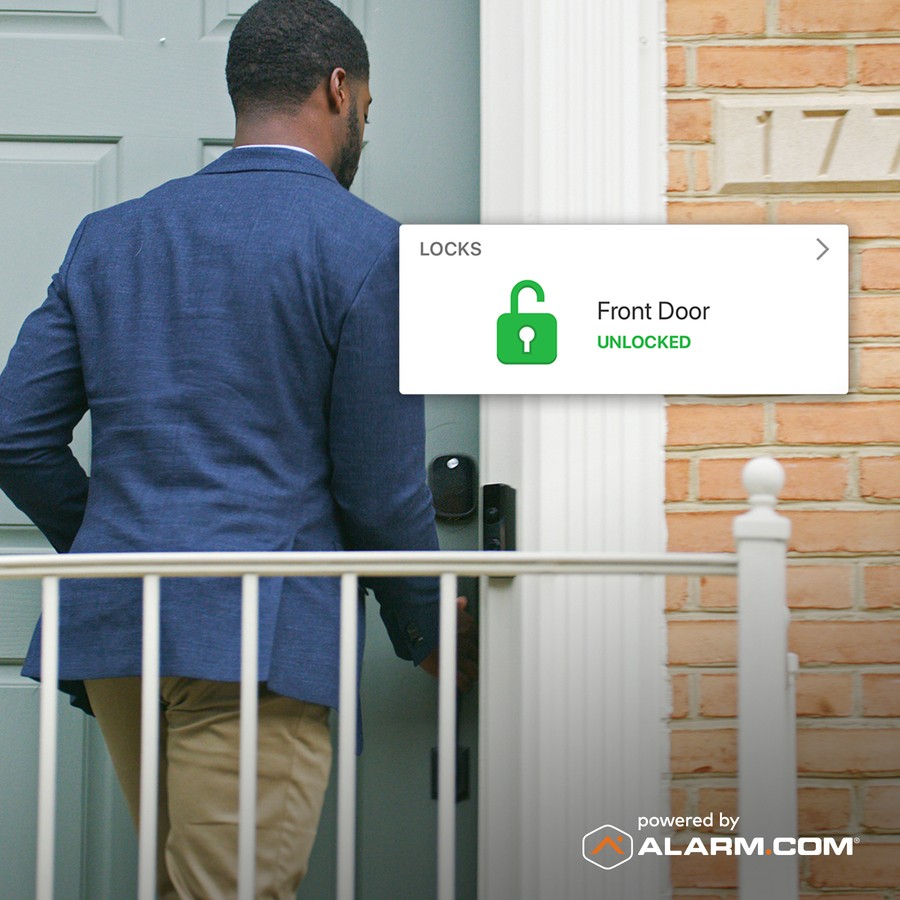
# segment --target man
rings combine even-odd
[[[80,224],[44,304],[27,319],[0,380],[0,486],[61,552],[231,550],[436,549],[431,497],[424,482],[422,401],[398,393],[398,224],[351,195],[370,101],[366,43],[347,17],[328,0],[260,0],[239,22],[230,41],[226,75],[236,115],[235,148],[196,175],[164,184],[144,197],[91,215]],[[226,579],[163,581],[161,624],[160,896],[220,898],[235,890],[240,619],[239,585]],[[331,764],[327,709],[337,706],[339,607],[334,579],[270,579],[261,582],[257,895],[291,898],[306,869]],[[65,581],[61,592],[60,685],[97,717],[133,814],[139,814],[140,585],[125,580]],[[437,614],[433,579],[382,579],[372,585],[397,654],[436,674]],[[69,450],[72,429],[88,408],[93,416],[92,476],[89,480]],[[458,682],[465,688],[476,675],[473,640],[461,640]],[[39,629],[23,673],[39,678]]]

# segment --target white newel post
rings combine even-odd
[[[750,510],[735,520],[734,531],[738,552],[739,606],[738,676],[739,680],[738,713],[739,833],[748,840],[763,837],[766,850],[772,850],[775,838],[797,836],[796,733],[794,694],[795,657],[788,653],[789,612],[786,600],[786,554],[791,522],[775,512],[776,498],[784,483],[783,467],[771,458],[758,458],[748,463],[742,476],[749,495]],[[773,854],[739,856],[740,900],[789,900],[798,896],[798,856]]]
[[[592,900],[598,896],[654,900],[666,895],[668,862],[645,857],[606,873],[582,859],[582,835],[608,822],[633,831],[638,815],[663,815],[669,802],[663,578],[571,577],[493,579],[481,595],[482,643],[479,776],[479,897],[483,900]],[[664,221],[665,162],[663,1],[653,0],[481,0],[481,210],[483,223],[656,223]],[[481,481],[510,483],[518,492],[518,549],[529,551],[661,552],[665,549],[664,496],[665,409],[661,396],[601,396],[483,397],[481,403]]]

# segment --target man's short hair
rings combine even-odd
[[[361,33],[343,11],[328,0],[259,0],[244,14],[235,27],[229,43],[226,66],[228,90],[236,113],[241,114],[255,107],[274,109],[295,108],[307,99],[321,82],[336,68],[343,68],[349,77],[368,79],[369,63],[366,45]]]

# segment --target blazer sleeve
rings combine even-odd
[[[26,319],[0,378],[0,487],[15,505],[29,517],[59,552],[66,552],[70,548],[83,519],[88,490],[88,477],[70,450],[73,429],[88,409],[75,326],[66,295],[65,277],[84,228],[83,222],[74,236],[59,272],[53,276],[45,302]]]
[[[424,406],[422,397],[399,394],[399,304],[398,300],[399,250],[395,238],[374,262],[344,320],[336,356],[332,388],[329,437],[332,466],[332,490],[347,550],[434,550],[438,548],[432,499],[425,478],[424,441]],[[382,617],[398,656],[420,663],[438,643],[438,591],[436,578],[413,578],[377,578],[363,584],[374,589]]]

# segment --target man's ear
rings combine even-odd
[[[332,112],[341,113],[346,105],[349,101],[349,86],[346,71],[342,68],[338,67],[333,70],[329,78],[327,89],[329,107]]]

